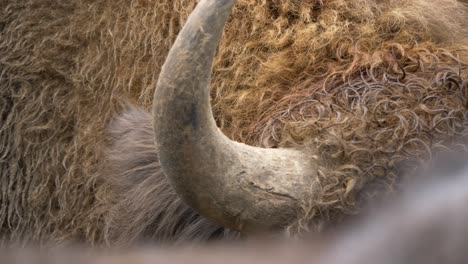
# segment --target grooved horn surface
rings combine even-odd
[[[317,172],[315,163],[305,158],[303,152],[292,149],[270,149],[256,148],[229,140],[217,127],[212,114],[209,93],[212,61],[225,23],[236,0],[202,0],[191,15],[172,48],[162,69],[154,97],[153,107],[155,140],[163,170],[182,199],[202,215],[230,228],[245,232],[255,232],[282,228],[297,215],[301,200],[311,195]]]

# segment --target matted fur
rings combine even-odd
[[[218,124],[229,137],[252,145],[270,147],[314,144],[321,152],[321,190],[314,203],[305,202],[301,220],[289,227],[292,232],[300,232],[311,223],[316,226],[332,217],[355,211],[355,195],[368,182],[379,178],[391,188],[398,173],[396,167],[413,160],[428,159],[432,153],[466,136],[466,95],[468,83],[467,8],[458,0],[274,0],[270,1],[240,0],[226,28],[213,69],[212,104]],[[100,0],[88,1],[32,0],[18,1],[0,1],[0,235],[3,241],[57,242],[72,240],[100,243],[106,238],[120,240],[109,231],[116,230],[128,235],[127,240],[151,237],[151,226],[122,226],[129,219],[145,219],[148,210],[117,210],[129,204],[139,185],[127,189],[124,194],[115,192],[133,181],[116,184],[129,177],[119,178],[122,172],[110,175],[100,166],[107,158],[104,150],[110,143],[106,128],[128,100],[149,109],[160,68],[175,37],[197,0]],[[153,182],[162,177],[155,172],[133,183]],[[141,192],[134,198],[150,200],[160,194]],[[169,225],[164,238],[180,232]],[[167,182],[146,188],[162,188]],[[169,189],[160,193],[174,197]],[[164,230],[164,226],[156,226],[154,232]],[[177,208],[187,208],[175,202]],[[167,212],[168,207],[155,212]],[[125,156],[131,153],[119,150]]]

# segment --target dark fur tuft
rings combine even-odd
[[[131,108],[113,122],[110,127],[110,132],[112,139],[112,147],[108,152],[108,161],[105,181],[110,188],[109,192],[115,195],[115,202],[106,218],[106,240],[112,244],[127,244],[144,241],[151,242],[167,242],[200,241],[237,236],[236,232],[227,230],[200,216],[180,200],[162,171],[158,161],[158,156],[154,145],[153,132],[150,115],[142,109]]]

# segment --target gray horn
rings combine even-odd
[[[153,105],[155,140],[163,170],[180,197],[200,214],[225,226],[245,233],[272,230],[283,227],[295,217],[300,209],[300,200],[310,195],[312,183],[316,178],[317,171],[316,166],[302,151],[291,149],[267,149],[248,146],[228,139],[217,127],[211,110],[209,90],[212,62],[225,23],[236,1],[232,0],[201,0],[190,16],[171,49],[161,72],[154,97]]]

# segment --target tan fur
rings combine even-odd
[[[291,232],[300,232],[311,223],[317,226],[336,215],[355,211],[355,196],[365,183],[379,179],[391,187],[398,173],[396,168],[413,160],[428,159],[433,152],[466,136],[468,70],[467,7],[454,0],[278,0],[268,1],[240,0],[228,24],[215,61],[212,91],[213,107],[218,124],[229,137],[250,144],[269,147],[314,144],[321,152],[322,191],[313,203],[305,202],[301,220],[290,227]],[[106,158],[104,150],[111,142],[105,128],[127,101],[149,108],[160,68],[175,37],[195,4],[196,0],[103,0],[92,1],[24,0],[0,2],[0,234],[3,240],[20,242],[77,240],[98,243],[111,236],[104,232],[113,218],[142,219],[144,211],[130,211],[130,215],[115,216],[115,207],[132,202],[119,200],[114,175],[105,175],[101,165]],[[127,226],[129,232],[141,227]]]

